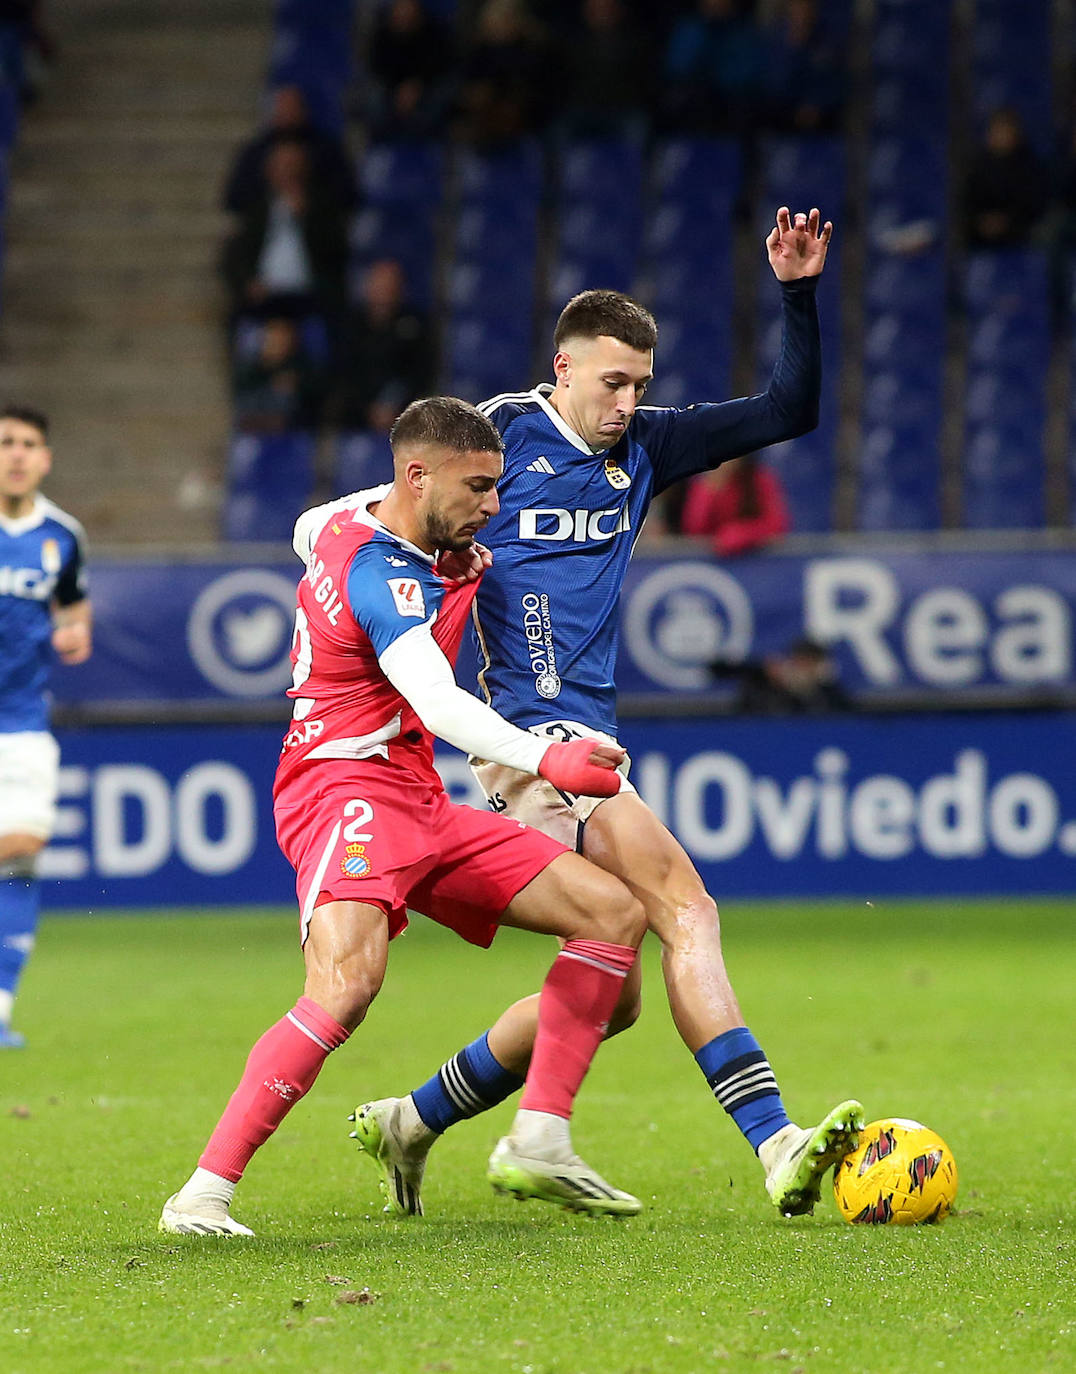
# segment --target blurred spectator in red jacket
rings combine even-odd
[[[788,531],[789,521],[786,502],[779,480],[773,471],[760,463],[756,454],[749,454],[696,477],[689,481],[680,518],[681,533],[710,537],[717,553],[726,558],[763,548]]]

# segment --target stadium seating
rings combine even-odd
[[[634,290],[656,313],[660,329],[656,377],[646,399],[656,404],[688,404],[700,400],[724,399],[729,393],[732,349],[734,210],[742,189],[742,151],[732,140],[675,139],[659,145],[652,161],[648,209],[643,230],[643,264]]]
[[[968,528],[1042,523],[1045,516],[1046,377],[1051,363],[1050,281],[1040,251],[966,256],[947,223],[953,194],[948,141],[954,35],[966,32],[971,99],[962,133],[976,138],[993,107],[1015,104],[1041,156],[1053,154],[1050,7],[1019,0],[971,0],[958,13],[956,0],[873,0],[865,15],[871,79],[864,86],[865,157],[850,182],[843,138],[767,135],[745,150],[737,139],[670,137],[646,146],[631,138],[534,141],[496,152],[418,141],[371,146],[359,166],[363,201],[351,235],[353,275],[379,255],[402,260],[415,304],[442,319],[441,386],[472,399],[531,385],[536,357],[567,297],[598,284],[632,292],[652,307],[661,326],[655,379],[646,401],[679,405],[730,395],[735,313],[744,293],[732,266],[736,226],[745,210],[765,235],[777,205],[820,209],[838,225],[818,297],[826,367],[818,431],[771,451],[784,482],[796,531],[824,531],[832,528],[840,396],[859,399],[854,520],[864,530],[936,530],[942,521],[942,442],[955,399],[944,395],[950,347],[960,350],[964,436],[960,517]],[[353,0],[277,0],[271,79],[297,79],[325,107],[332,123],[349,70]],[[842,230],[860,232],[844,213],[849,192],[863,192],[862,354],[843,356]],[[768,380],[780,341],[779,299],[768,266],[760,259],[755,294],[754,367],[760,386]],[[337,479],[346,488],[377,481],[387,456],[378,436],[349,433],[336,444]],[[821,10],[826,31],[847,42],[854,8],[850,0],[831,0]],[[0,150],[14,133],[15,106],[6,111],[0,91]],[[442,21],[456,18],[457,0],[428,0]],[[960,455],[946,447],[952,480]],[[841,388],[853,368],[861,384]]]
[[[391,257],[402,262],[412,303],[426,311],[434,304],[438,211],[443,189],[445,158],[443,150],[435,144],[404,142],[375,144],[369,148],[359,163],[358,177],[364,204],[352,223],[350,238],[350,262],[353,296],[360,273],[375,259]]]
[[[1044,521],[1046,381],[1051,349],[1047,260],[1041,250],[998,250],[970,255],[963,276],[963,301],[968,324],[968,361],[965,395],[964,524],[971,528],[1037,526]]]
[[[538,144],[527,142],[500,153],[460,152],[454,171],[458,187],[450,265],[446,280],[446,322],[443,341],[445,389],[474,401],[505,390],[516,390],[529,385],[534,334],[538,224],[544,181],[543,157]]]
[[[335,445],[333,483],[334,491],[342,494],[372,487],[392,479],[392,457],[387,433],[372,431],[350,431],[339,434]]]
[[[228,487],[224,515],[224,538],[237,541],[262,541],[289,540],[297,514],[308,504],[313,485],[315,442],[312,435],[301,431],[264,436],[240,435],[234,437],[230,447],[228,467]]]

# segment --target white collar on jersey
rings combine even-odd
[[[531,393],[559,433],[581,452],[591,457],[597,456],[607,450],[593,448],[566,423],[547,398],[554,393],[555,388],[550,383],[542,383]]]
[[[387,527],[369,511],[369,506],[383,500],[392,488],[392,482],[372,488],[356,492],[304,512],[296,523],[293,540],[293,548],[302,561],[306,561],[318,536],[333,516],[347,511],[359,522],[384,533],[404,548],[421,558],[432,567],[436,556],[429,554]]]
[[[35,493],[33,500],[33,508],[27,515],[15,518],[7,517],[0,511],[0,528],[5,533],[11,536],[17,536],[32,530],[42,523],[46,516],[48,503],[45,497],[39,493]]]

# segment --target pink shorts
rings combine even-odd
[[[470,942],[485,947],[491,943],[503,912],[517,894],[567,848],[562,844],[513,820],[452,802],[446,794],[396,768],[375,762],[325,761],[301,772],[277,793],[274,806],[278,843],[296,871],[296,888],[301,917],[301,936],[304,944],[315,907],[331,900],[347,900],[378,905],[386,912],[391,937],[406,929],[408,906],[452,929]]]

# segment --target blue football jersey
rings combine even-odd
[[[505,441],[505,470],[498,487],[501,508],[480,537],[494,552],[493,566],[482,578],[472,615],[478,642],[480,692],[502,715],[523,728],[556,719],[574,720],[615,735],[617,728],[614,678],[618,633],[618,603],[628,561],[653,496],[679,480],[765,446],[805,433],[817,423],[821,372],[817,317],[814,301],[816,279],[783,287],[783,342],[769,387],[759,395],[682,409],[639,406],[623,437],[611,448],[596,453],[565,422],[549,402],[552,386],[495,397],[479,407],[499,429]]]
[[[35,731],[48,729],[47,681],[54,655],[51,645],[51,604],[72,605],[87,596],[84,563],[84,532],[78,521],[38,494],[31,514],[14,520],[0,515],[0,732]]]

